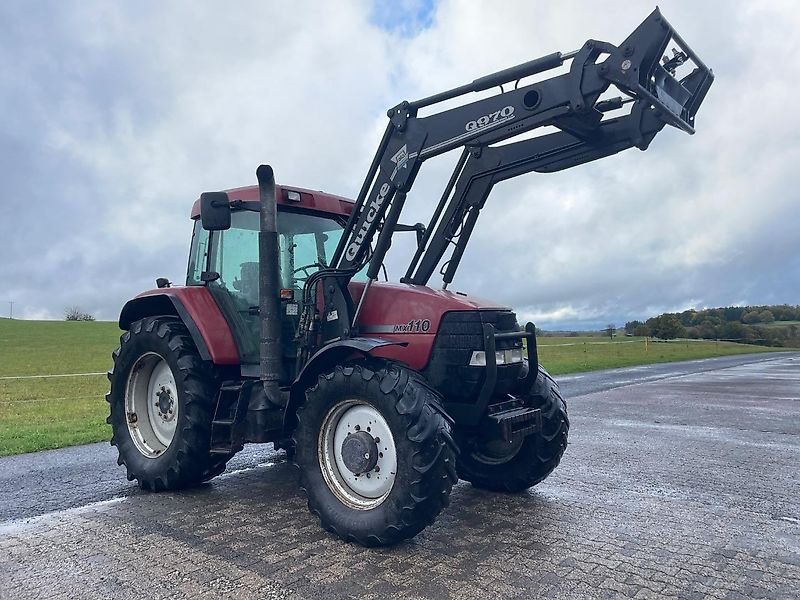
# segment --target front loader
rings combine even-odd
[[[557,384],[537,362],[535,325],[518,326],[515,314],[504,305],[448,290],[494,183],[533,171],[544,173],[575,167],[634,147],[645,150],[666,124],[693,134],[695,115],[713,80],[712,73],[656,9],[620,46],[590,39],[576,52],[550,54],[418,101],[400,103],[388,112],[389,122],[356,201],[302,188],[276,185],[271,166],[257,168],[258,186],[202,194],[191,210],[194,224],[186,286],[173,286],[165,279],[124,306],[119,321],[123,334],[109,375],[112,439],[129,479],[152,491],[186,488],[213,478],[245,443],[271,443],[287,452],[297,466],[310,509],[325,528],[345,539],[368,545],[386,545],[414,536],[437,517],[459,477],[487,490],[518,492],[541,482],[556,468],[567,446],[569,419]],[[427,226],[400,224],[401,211],[423,161],[457,148],[463,151]],[[399,282],[379,281],[394,234],[410,231],[417,234],[417,249]],[[439,103],[495,88],[497,94],[436,112]],[[566,72],[536,81],[525,79],[569,64]],[[427,285],[438,268],[444,282],[439,290]],[[540,128],[542,135],[512,140]]]

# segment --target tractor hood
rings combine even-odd
[[[497,302],[481,299],[458,292],[433,289],[425,286],[399,283],[376,282],[371,286],[358,320],[358,332],[363,335],[408,334],[427,334],[434,335],[438,330],[442,316],[450,311],[493,310],[511,310]],[[365,283],[351,282],[349,288],[354,301],[359,302]]]

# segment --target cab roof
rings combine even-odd
[[[310,190],[303,188],[276,184],[276,197],[278,205],[282,205],[346,217],[351,214],[353,205],[352,200],[339,196],[320,191]],[[248,186],[226,190],[230,201],[259,201],[259,186]],[[199,197],[193,204],[191,211],[191,219],[197,219],[200,215],[200,202]],[[295,192],[299,194],[299,199],[289,199],[289,192]],[[296,198],[297,194],[291,194],[292,198]]]

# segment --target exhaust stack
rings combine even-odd
[[[260,211],[259,252],[260,269],[259,286],[260,339],[260,376],[267,400],[274,405],[283,405],[279,384],[282,367],[282,360],[279,287],[279,248],[277,226],[277,208],[275,192],[275,183],[273,169],[268,165],[260,165],[256,172],[259,188]]]

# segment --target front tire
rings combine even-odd
[[[569,426],[566,403],[562,397],[558,385],[540,365],[538,375],[530,390],[522,390],[521,395],[528,400],[528,405],[542,409],[542,431],[528,436],[512,444],[500,440],[480,441],[463,439],[458,465],[459,477],[476,487],[493,491],[520,492],[542,482],[558,465],[567,446]],[[527,369],[523,369],[523,376],[527,373]]]
[[[306,403],[297,411],[298,425],[294,433],[295,461],[300,470],[301,486],[308,498],[309,510],[319,518],[322,526],[345,540],[368,546],[385,546],[414,536],[431,523],[448,503],[450,491],[457,480],[455,467],[456,447],[451,436],[449,423],[440,411],[438,395],[413,371],[392,363],[338,365],[333,371],[320,376],[316,384],[306,392]]]
[[[224,471],[229,455],[211,455],[209,451],[213,403],[218,386],[206,365],[202,361],[186,328],[179,320],[160,317],[150,317],[135,322],[120,338],[120,347],[113,353],[114,367],[108,374],[111,386],[106,398],[110,405],[110,415],[107,420],[113,431],[111,442],[119,451],[118,464],[126,466],[128,480],[136,480],[142,489],[156,491],[186,488],[208,480]]]

